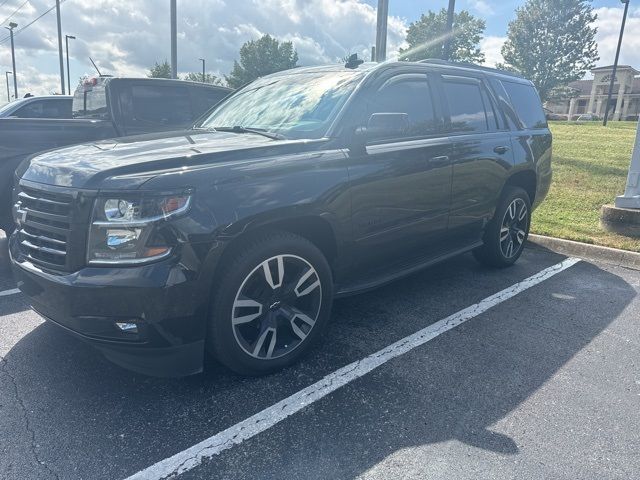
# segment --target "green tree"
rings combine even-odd
[[[407,31],[406,41],[409,46],[405,49],[401,48],[399,54],[401,60],[418,61],[429,58],[442,58],[446,32],[447,10],[443,8],[440,12],[429,11],[421,16],[418,21],[411,23]],[[460,62],[483,63],[486,57],[478,47],[486,26],[484,21],[473,16],[467,11],[463,10],[454,15],[453,32],[451,43],[451,55],[447,60]]]
[[[171,67],[167,60],[161,63],[155,62],[154,66],[150,69],[147,75],[150,78],[171,78]]]
[[[537,88],[543,101],[558,97],[569,91],[566,87],[570,82],[581,79],[595,64],[599,59],[595,37],[597,30],[593,25],[598,16],[594,14],[589,0],[528,0],[524,6],[516,9],[516,18],[509,23],[508,38],[502,49],[502,55],[505,61],[503,66],[516,71],[533,82]]]
[[[205,83],[222,86],[223,84],[222,79],[210,73],[205,73]],[[202,82],[203,78],[202,77],[202,73],[194,72],[190,72],[184,76],[184,80],[188,81],[197,82]]]
[[[291,42],[281,42],[267,34],[257,40],[252,40],[245,43],[240,50],[240,61],[235,61],[233,69],[229,75],[225,77],[229,86],[233,88],[238,88],[262,76],[276,72],[293,68],[297,66],[298,55]]]

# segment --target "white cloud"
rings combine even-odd
[[[486,58],[485,63],[487,66],[494,67],[498,63],[503,62],[503,58],[501,54],[501,50],[506,40],[506,37],[496,36],[487,36],[482,39],[480,43],[480,47]]]
[[[469,0],[469,4],[472,9],[485,16],[490,16],[495,14],[495,11],[492,5],[490,5],[487,1],[483,0]]]
[[[615,57],[615,53],[618,41],[623,12],[623,7],[617,7],[613,8],[607,7],[603,7],[594,10],[599,15],[596,24],[598,28],[597,38],[600,60],[597,64],[600,66],[613,64]],[[640,9],[630,9],[625,29],[625,33],[622,45],[620,57],[620,64],[628,64],[640,70],[640,31]]]
[[[375,42],[376,9],[360,0],[190,0],[178,3],[179,59],[179,72],[196,71],[200,69],[198,58],[207,58],[207,69],[217,74],[229,73],[243,43],[268,32],[280,40],[292,41],[298,51],[301,65],[311,65],[336,61],[348,53],[358,53],[368,59],[370,48]],[[170,57],[169,18],[169,2],[157,0],[68,0],[61,5],[63,33],[77,36],[71,47],[72,58],[86,66],[87,73],[93,71],[88,59],[90,55],[105,73],[121,75],[144,75],[149,67]],[[28,74],[30,90],[36,93],[47,93],[56,87],[57,61],[57,37],[55,12],[51,12],[15,38],[20,92],[26,92]],[[388,53],[391,57],[403,43],[406,32],[406,21],[392,16],[389,21]],[[31,0],[13,19],[23,26],[50,7],[51,0]],[[0,69],[11,70],[9,53],[5,42],[0,49]],[[5,18],[20,5],[19,0],[11,0],[0,8],[0,17]]]

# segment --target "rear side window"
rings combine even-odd
[[[451,131],[467,133],[485,132],[489,130],[487,115],[483,99],[483,91],[480,83],[473,82],[453,81],[444,81],[444,88],[445,94],[451,118]]]
[[[532,85],[518,83],[506,81],[501,81],[510,98],[512,104],[520,120],[525,128],[530,129],[540,129],[547,128],[547,123],[538,94]]]
[[[189,93],[187,87],[173,86],[141,85],[134,85],[131,87],[133,119],[136,121],[148,124],[156,124],[166,126],[182,126],[190,124],[194,118],[191,107]]]
[[[19,118],[70,118],[71,114],[71,103],[63,99],[59,100],[53,99],[47,99],[49,100],[35,101],[31,102],[16,111],[14,115]]]
[[[408,115],[409,126],[404,137],[418,137],[433,134],[436,130],[436,123],[431,91],[426,75],[418,74],[398,75],[386,82],[376,94],[369,108],[369,114],[378,113],[404,113]]]

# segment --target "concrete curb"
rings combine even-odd
[[[573,241],[538,235],[530,234],[528,238],[529,247],[536,248],[544,248],[562,254],[599,261],[605,263],[636,270],[640,270],[640,253],[599,246]]]

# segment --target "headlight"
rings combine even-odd
[[[163,195],[139,194],[104,197],[99,197],[95,202],[88,243],[87,260],[89,264],[138,264],[160,259],[170,254],[172,246],[171,240],[166,238],[159,226],[164,220],[187,211],[191,201],[191,196],[189,192],[173,195]]]

